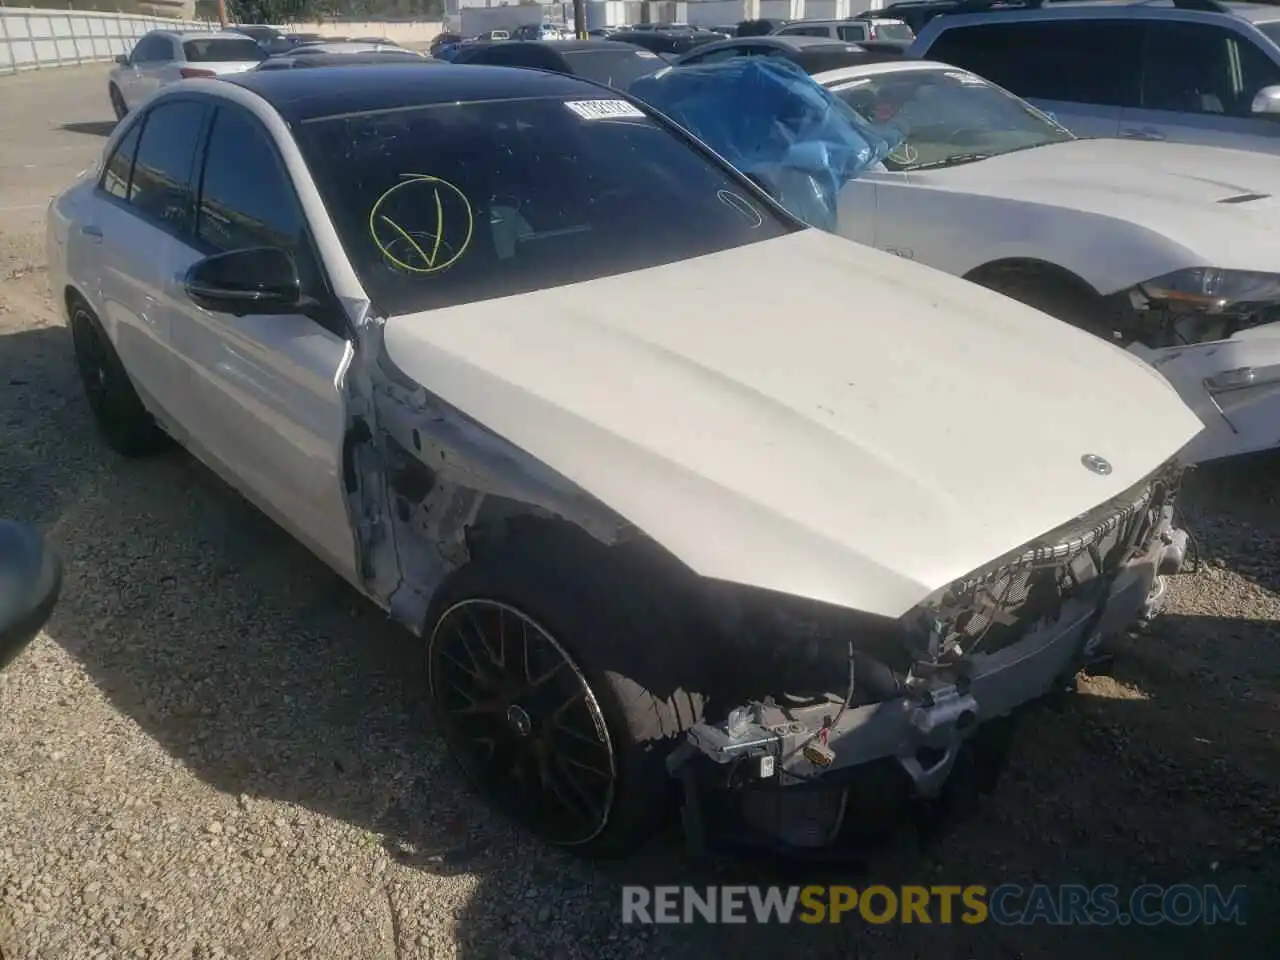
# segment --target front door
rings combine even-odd
[[[189,243],[174,248],[167,264],[166,312],[172,319],[174,341],[189,370],[189,401],[180,413],[201,454],[254,502],[349,580],[357,582],[354,545],[343,492],[341,453],[346,420],[341,388],[349,352],[344,320],[336,306],[315,316],[289,315],[234,316],[207,311],[189,300],[181,282],[188,268],[206,255],[269,245],[287,250],[297,262],[304,291],[324,304],[332,304],[296,192],[268,132],[252,114],[237,105],[220,102],[210,128],[199,187],[195,229]]]

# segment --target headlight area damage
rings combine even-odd
[[[1280,274],[1196,267],[1181,270],[1144,282],[1113,296],[1117,320],[1113,337],[1122,342],[1136,342],[1153,349],[1174,348],[1229,339],[1244,331],[1280,321]]]
[[[1155,615],[1163,601],[1166,577],[1182,569],[1188,535],[1174,524],[1174,502],[1182,470],[1172,462],[1121,495],[942,590],[897,621],[853,615],[843,618],[790,602],[738,597],[726,606],[744,626],[738,638],[756,644],[742,655],[762,666],[760,696],[729,707],[724,722],[697,724],[667,764],[683,784],[685,829],[695,847],[725,840],[780,847],[794,853],[837,845],[851,812],[889,791],[903,797],[936,798],[967,754],[980,727],[1063,687],[1117,635]]]
[[[1175,271],[1109,296],[1109,330],[1098,331],[1160,371],[1209,428],[1184,452],[1185,462],[1194,463],[1272,448],[1280,444],[1280,295],[1280,274],[1197,267]]]

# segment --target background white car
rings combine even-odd
[[[904,133],[902,143],[878,165],[846,183],[838,199],[841,235],[973,280],[1123,345],[1159,368],[1208,427],[1187,453],[1195,461],[1273,448],[1280,437],[1280,165],[1264,154],[1182,144],[1075,138],[1051,118],[1004,90],[968,72],[940,64],[918,61],[843,68],[813,77],[867,120]]]
[[[110,72],[108,92],[117,120],[152,97],[164,86],[190,77],[208,77],[244,71],[256,67],[267,55],[254,39],[237,32],[175,32],[159,30],[143,35],[130,53],[116,58],[117,66]]]

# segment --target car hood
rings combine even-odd
[[[1276,272],[1280,263],[1280,166],[1273,155],[1188,144],[1159,143],[1114,139],[1084,139],[1009,153],[982,161],[911,175],[921,183],[935,188],[1078,210],[1158,233],[1185,249],[1196,264]]]
[[[390,318],[384,326],[384,346],[390,361],[428,390],[547,465],[629,520],[699,574],[896,617],[937,589],[1130,487],[1183,447],[1202,426],[1158,373],[1115,347],[979,286],[812,229],[696,259],[523,295]],[[1103,477],[1081,465],[1088,453],[1105,457],[1115,468]]]

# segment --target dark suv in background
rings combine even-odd
[[[1088,2],[989,7],[984,13],[946,13],[931,19],[908,50],[908,56],[944,62],[970,70],[1041,107],[1078,135],[1186,142],[1280,154],[1280,6],[1191,0],[1128,3]]]

